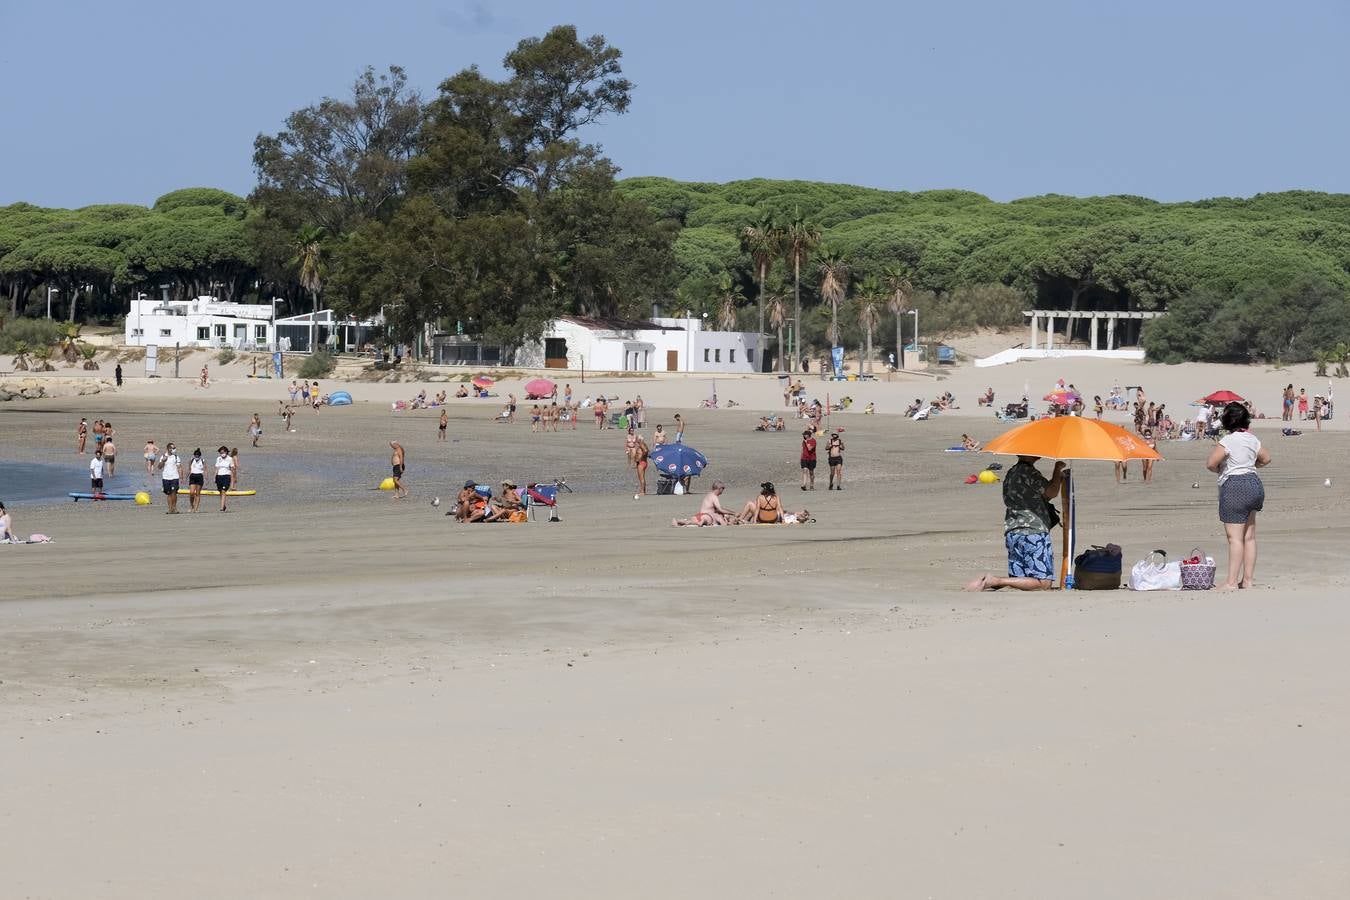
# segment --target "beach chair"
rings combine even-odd
[[[559,488],[558,484],[532,484],[527,486],[523,495],[526,505],[527,512],[531,520],[536,520],[538,515],[537,511],[540,507],[549,509],[549,522],[561,521],[558,516],[557,503]]]

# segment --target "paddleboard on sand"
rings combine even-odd
[[[230,490],[226,492],[226,497],[253,496],[257,494],[256,490]],[[214,489],[207,490],[203,489],[199,493],[204,496],[219,496],[219,492]],[[180,488],[180,494],[185,494],[190,491]]]
[[[135,494],[76,492],[69,492],[69,496],[77,502],[81,499],[86,499],[98,501],[110,500],[135,501]]]

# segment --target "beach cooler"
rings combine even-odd
[[[1110,544],[1105,547],[1095,546],[1076,556],[1074,570],[1074,588],[1080,590],[1116,590],[1120,588],[1122,580],[1122,551],[1118,545]]]
[[[675,482],[672,478],[661,476],[657,478],[656,493],[659,495],[673,495]]]

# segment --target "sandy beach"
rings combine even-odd
[[[1308,366],[1285,370],[1064,360],[843,385],[807,379],[810,395],[852,396],[854,407],[829,419],[847,440],[845,492],[798,491],[798,423],[777,435],[752,430],[760,414],[784,408],[774,378],[717,379],[716,392],[741,408],[698,410],[711,378],[574,379],[575,395],[644,396],[654,425],[683,410],[689,435],[738,507],[767,479],[818,520],[807,527],[671,528],[699,497],[634,496],[620,431],[544,433],[491,421],[500,401],[451,401],[449,441],[436,444],[436,411],[392,412],[390,403],[446,383],[348,383],[355,406],[297,414],[295,434],[283,434],[275,410],[287,382],[249,380],[237,366],[204,391],[187,380],[129,378],[120,392],[0,404],[0,464],[69,468],[70,491],[88,484],[73,438],[80,416],[115,422],[121,471],[141,477],[144,438],[193,447],[239,446],[248,498],[170,518],[157,491],[152,506],[46,500],[11,505],[18,531],[52,534],[53,545],[1,547],[0,674],[0,878],[9,897],[559,896],[564,897],[1344,897],[1350,890],[1350,784],[1339,771],[1347,742],[1346,484],[1344,416],[1297,437],[1281,437],[1276,403],[1283,384],[1324,388]],[[1215,388],[1238,390],[1275,418],[1255,427],[1271,452],[1257,589],[1234,594],[1096,592],[964,595],[960,584],[1004,565],[999,487],[964,484],[990,457],[942,453],[965,431],[984,441],[1005,429],[973,399],[988,384],[1002,397],[1044,394],[1060,376],[1091,394],[1138,383],[1174,411]],[[1109,463],[1076,463],[1080,546],[1117,542],[1128,565],[1155,547],[1224,553],[1204,444],[1167,442],[1154,484],[1115,484]],[[458,483],[562,479],[569,482],[557,524],[462,526],[443,515]],[[925,423],[894,416],[909,400],[952,389],[964,408]],[[388,469],[388,440],[408,447],[407,502],[374,489]],[[255,410],[267,429],[257,451],[244,433]]]

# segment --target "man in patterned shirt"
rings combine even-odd
[[[1005,542],[1008,554],[1008,577],[1000,577],[986,574],[968,584],[966,591],[996,590],[1005,587],[1028,591],[1050,589],[1055,581],[1053,549],[1049,533],[1060,521],[1051,501],[1060,491],[1067,465],[1062,461],[1056,462],[1050,479],[1046,479],[1034,466],[1039,457],[1020,456],[1018,462],[1009,469],[1003,481],[1003,497],[1005,505]]]

